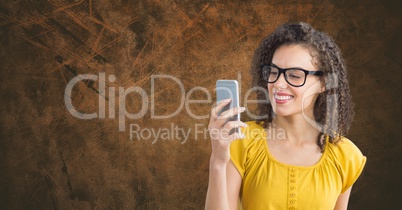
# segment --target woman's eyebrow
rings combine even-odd
[[[284,68],[280,67],[275,64],[271,62],[272,65],[281,69],[298,69],[307,70],[301,67],[296,67]]]

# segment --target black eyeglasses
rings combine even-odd
[[[319,76],[320,76],[324,75],[322,71],[310,71],[300,68],[289,68],[283,69],[278,67],[274,64],[269,64],[271,65],[263,65],[261,66],[263,79],[267,82],[270,83],[275,83],[283,72],[285,79],[289,85],[296,87],[300,87],[304,85],[308,74]]]

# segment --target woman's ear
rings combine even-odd
[[[320,81],[321,85],[320,93],[322,93],[326,90],[325,79],[321,79],[321,83]]]
[[[326,89],[324,84],[322,84],[321,87],[321,92],[319,93],[323,93]]]

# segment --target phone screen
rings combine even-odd
[[[232,99],[231,102],[224,107],[222,109],[218,114],[219,115],[223,112],[227,110],[235,107],[239,107],[239,91],[238,82],[235,80],[217,80],[216,84],[217,104],[221,101],[229,98]],[[229,120],[226,121],[239,121],[240,119],[240,114],[237,114],[227,119]],[[238,129],[233,130],[229,133],[238,132]]]

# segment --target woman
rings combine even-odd
[[[353,108],[346,73],[346,68],[340,50],[331,38],[324,33],[315,30],[306,23],[284,24],[263,41],[255,53],[252,69],[253,85],[267,89],[270,103],[259,104],[258,109],[263,118],[253,122],[244,123],[240,121],[226,123],[227,117],[243,112],[245,108],[235,108],[217,117],[217,113],[230,101],[222,101],[212,111],[209,127],[212,146],[209,181],[206,203],[206,209],[236,209],[240,206],[244,209],[346,209],[353,184],[360,175],[366,162],[366,158],[352,142],[343,136],[347,133],[353,117]],[[226,131],[241,126],[242,133],[228,135]],[[265,101],[265,93],[261,90],[257,98]]]

